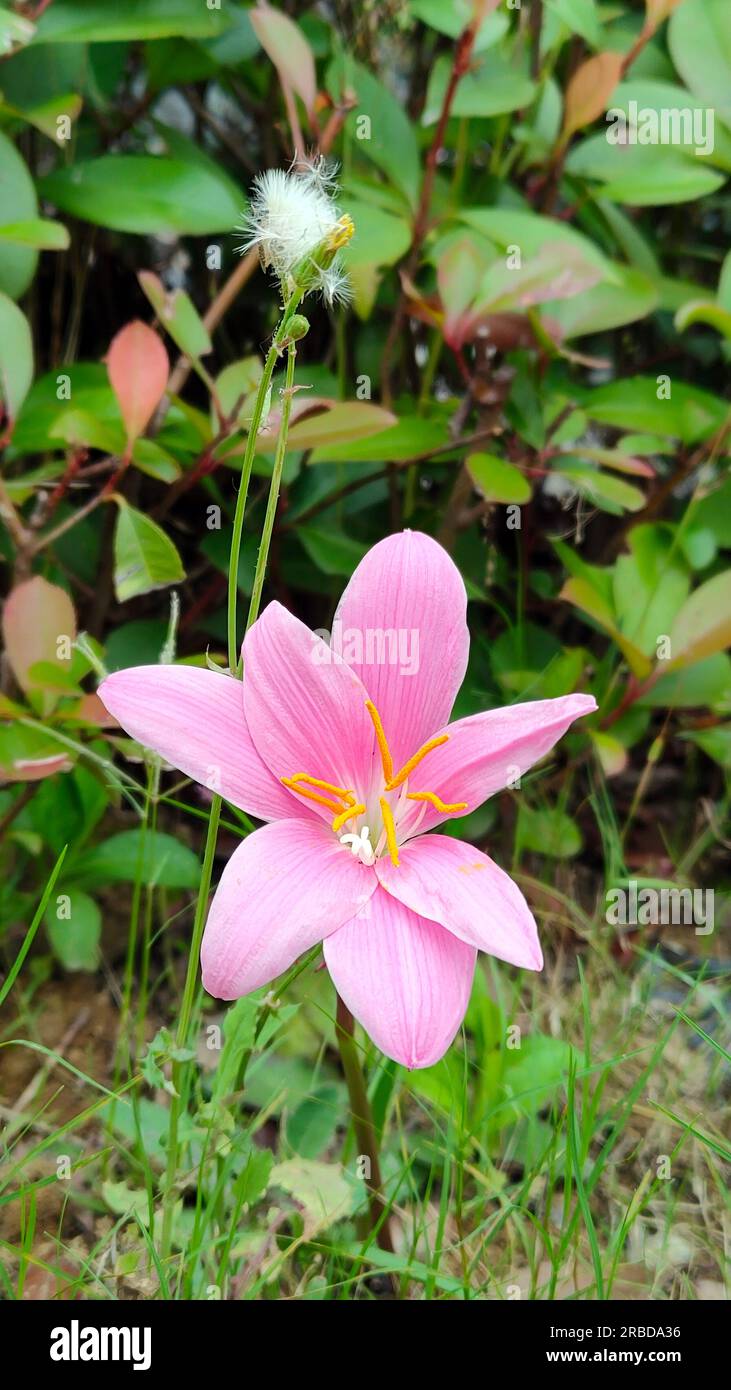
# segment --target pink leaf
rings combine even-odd
[[[39,575],[18,585],[6,600],[2,618],[2,629],[8,661],[18,684],[25,691],[37,687],[30,674],[32,666],[40,662],[52,662],[68,672],[70,664],[71,647],[76,635],[76,620],[72,601],[64,590]]]
[[[264,4],[248,11],[249,18],[257,38],[278,72],[282,86],[286,85],[299,95],[308,113],[313,114],[317,94],[317,87],[314,58],[310,46],[298,26],[286,15]]]
[[[114,338],[107,353],[106,362],[110,382],[118,401],[127,434],[127,442],[130,446],[145,429],[167,388],[169,372],[169,362],[166,350],[157,334],[142,321],[136,320],[126,325]]]

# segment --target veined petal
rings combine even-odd
[[[446,836],[429,835],[418,837],[400,848],[398,869],[385,857],[377,862],[378,876],[384,888],[413,912],[440,924],[461,941],[519,967],[541,970],[543,960],[535,921],[522,893],[512,879],[484,853],[469,844]]]
[[[374,729],[366,707],[367,695],[357,675],[302,623],[278,603],[271,603],[249,632],[244,643],[244,704],[251,735],[259,754],[277,778],[306,774],[363,794],[369,788],[375,753]],[[333,812],[320,807],[323,817],[332,821]],[[301,805],[312,804],[303,798]]]
[[[361,864],[319,822],[313,821],[280,821],[253,832],[239,845],[226,866],[211,905],[203,939],[201,955],[204,988],[217,998],[235,999],[276,978],[304,952],[330,934],[361,909],[378,887],[374,870]]]
[[[431,1066],[443,1056],[458,1031],[469,1000],[476,956],[476,951],[433,922],[415,914],[379,887],[359,914],[336,931],[324,943],[325,960],[339,995],[383,1053],[411,1069]]]
[[[432,750],[409,780],[409,791],[427,790],[437,795],[444,803],[465,803],[471,812],[487,799],[526,771],[549,751],[577,718],[592,712],[597,708],[594,697],[583,694],[573,694],[564,697],[517,704],[467,717],[437,731],[449,735],[447,742]],[[447,817],[428,804],[426,812],[419,824],[419,834],[437,825]],[[414,803],[414,821],[421,803]]]
[[[104,705],[130,736],[159,754],[165,761],[258,819],[308,818],[308,814],[280,782],[274,778],[254,747],[246,724],[241,681],[197,667],[162,664],[128,668],[112,674],[101,683],[98,693]]]
[[[333,627],[333,642],[362,680],[381,717],[396,767],[402,766],[449,717],[468,664],[469,636],[466,621],[466,591],[460,573],[443,547],[424,533],[405,531],[378,542],[358,565],[340,600]]]

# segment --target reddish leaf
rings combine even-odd
[[[24,690],[37,689],[37,684],[32,680],[31,669],[38,662],[51,662],[68,672],[70,664],[70,646],[76,637],[76,620],[72,602],[66,591],[39,576],[19,584],[8,597],[3,611],[2,626],[7,658],[18,685]]]
[[[308,113],[313,113],[317,95],[317,88],[314,58],[309,44],[296,23],[286,15],[266,4],[262,4],[248,11],[250,21],[260,43],[276,68],[283,87],[288,87],[299,95]]]
[[[125,326],[114,338],[107,353],[106,362],[110,382],[118,401],[126,431],[128,446],[132,444],[145,429],[166,390],[169,373],[169,363],[166,350],[158,335],[142,321],[136,320]]]
[[[563,139],[567,140],[575,131],[593,121],[604,112],[622,74],[623,58],[621,54],[611,51],[604,51],[593,56],[578,67],[569,82],[565,93]]]

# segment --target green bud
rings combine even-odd
[[[303,315],[299,314],[295,314],[287,323],[285,333],[285,341],[298,341],[305,337],[310,327],[309,320]]]

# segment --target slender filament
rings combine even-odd
[[[398,844],[397,843],[394,819],[391,808],[388,802],[385,798],[380,798],[380,806],[382,814],[388,848],[391,860],[395,867],[399,866]]]
[[[438,811],[442,813],[452,813],[467,809],[469,803],[444,803],[438,795],[432,792],[427,791],[425,792],[407,793],[407,799],[417,801],[428,802]]]

